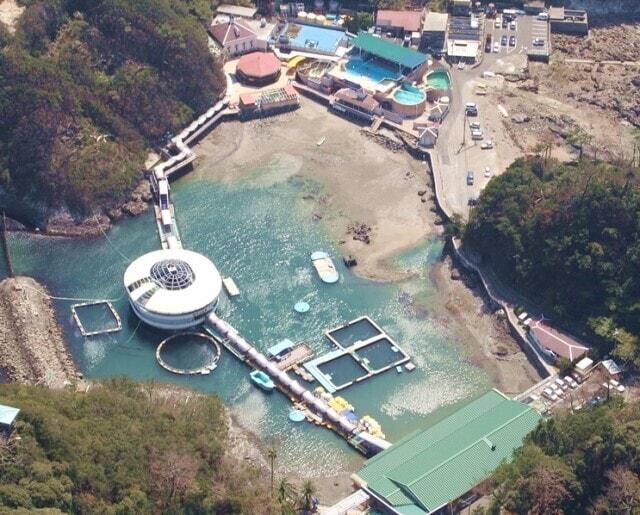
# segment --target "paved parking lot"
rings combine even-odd
[[[542,52],[548,52],[548,22],[539,20],[534,16],[517,16],[515,19],[515,29],[511,29],[511,23],[508,24],[507,28],[502,28],[502,15],[499,15],[495,20],[491,19],[486,20],[486,34],[492,34],[492,45],[491,54],[487,53],[484,58],[488,58],[492,54],[506,55],[514,53],[526,54],[529,49],[533,47],[533,39],[538,38],[544,40],[544,45],[535,47],[537,49]],[[515,45],[509,45],[511,37],[515,37]],[[506,45],[502,45],[504,35],[507,38]],[[495,27],[498,20],[499,28]],[[495,46],[496,42],[500,45]]]
[[[538,37],[547,30],[547,22],[538,20],[533,16],[516,16],[514,28],[502,28],[502,15],[499,15],[500,27],[495,27],[495,19],[486,19],[485,34],[492,34],[492,52],[484,54],[482,63],[478,67],[461,70],[454,67],[450,70],[453,85],[450,113],[440,130],[436,151],[432,156],[440,172],[445,207],[467,219],[469,212],[469,200],[476,199],[492,177],[500,174],[522,153],[505,130],[503,120],[510,114],[496,102],[505,85],[501,77],[483,77],[484,70],[498,74],[505,73],[516,73],[526,67],[528,50],[534,37]],[[481,124],[483,140],[472,140],[469,123],[475,121]],[[468,102],[475,102],[479,109],[479,116],[465,118],[464,105]],[[487,84],[489,93],[483,97],[476,93],[477,84]],[[480,145],[490,139],[494,145],[493,149],[483,150]],[[467,184],[467,175],[471,170],[474,174],[473,184]],[[496,40],[499,44],[497,52],[493,52],[493,44]],[[501,45],[502,36],[507,36],[507,45]],[[515,44],[509,47],[509,39],[515,37]],[[486,167],[490,173],[485,176]]]

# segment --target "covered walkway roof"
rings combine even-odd
[[[427,56],[419,52],[396,44],[366,32],[360,32],[356,38],[352,42],[354,48],[360,49],[385,60],[404,67],[414,68],[426,62]]]
[[[399,513],[406,514],[426,514],[434,512],[466,493],[483,480],[504,460],[510,460],[515,449],[521,446],[524,438],[538,423],[541,418],[540,414],[529,406],[507,398],[496,390],[491,390],[458,410],[445,419],[426,429],[410,435],[376,456],[368,460],[358,472],[359,483]]]

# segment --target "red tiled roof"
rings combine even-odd
[[[273,52],[253,52],[240,57],[235,71],[240,72],[246,76],[258,78],[266,77],[277,73],[280,67],[280,62]]]
[[[580,357],[590,349],[571,336],[550,326],[541,319],[530,325],[530,330],[537,341],[544,347],[553,352],[560,357],[564,357],[572,361]]]
[[[376,18],[376,25],[382,26],[401,27],[406,31],[416,32],[420,32],[422,28],[422,11],[404,11],[378,10]]]
[[[235,19],[228,22],[212,24],[210,27],[210,33],[215,40],[222,45],[235,41],[255,36],[254,32],[240,20]]]
[[[240,104],[246,106],[253,105],[255,104],[255,100],[254,96],[250,93],[244,93],[239,96]]]

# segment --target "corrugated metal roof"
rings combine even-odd
[[[367,487],[395,507],[410,505],[419,506],[426,514],[433,511],[464,494],[489,475],[503,459],[510,459],[514,450],[522,444],[522,440],[537,424],[541,417],[538,412],[526,405],[509,399],[493,389],[471,402],[440,422],[408,437],[395,444],[388,450],[367,461],[357,474],[367,483]]]
[[[414,68],[426,62],[427,56],[419,52],[396,44],[366,32],[360,32],[356,38],[352,42],[353,46],[360,49],[375,55],[387,61],[407,67]]]

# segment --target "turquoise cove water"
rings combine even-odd
[[[388,285],[359,278],[341,264],[339,248],[333,245],[323,224],[310,222],[312,208],[302,200],[305,182],[296,177],[264,184],[251,178],[229,184],[186,176],[171,185],[184,247],[207,255],[225,276],[233,277],[242,295],[230,301],[223,293],[218,312],[262,351],[284,338],[308,343],[319,354],[332,348],[324,337],[324,331],[365,314],[378,323],[412,358],[418,369],[398,374],[395,369],[340,392],[363,415],[368,414],[377,419],[391,442],[424,425],[430,418],[439,417],[453,405],[489,387],[484,372],[468,363],[445,331],[414,303],[436,303],[438,294],[428,277],[429,269],[442,253],[442,241],[430,239],[396,259],[393,266],[417,272],[410,280]],[[360,458],[345,442],[331,432],[305,423],[296,425],[288,420],[289,401],[277,392],[268,395],[251,385],[248,378],[249,370],[223,349],[218,368],[209,376],[185,377],[173,375],[156,364],[155,348],[167,334],[140,325],[125,299],[122,277],[127,264],[141,254],[160,248],[154,218],[150,211],[139,218],[122,220],[108,234],[108,239],[79,240],[12,233],[10,239],[16,271],[44,282],[55,296],[112,299],[125,327],[121,332],[83,339],[72,321],[69,301],[56,301],[56,307],[78,367],[90,379],[124,374],[136,379],[171,382],[219,395],[233,410],[242,424],[279,448],[280,469],[313,478],[353,470]],[[330,252],[341,274],[340,282],[331,286],[320,282],[308,258],[315,249]],[[312,307],[306,315],[294,312],[293,305],[303,299]],[[186,359],[177,353],[175,359]]]

